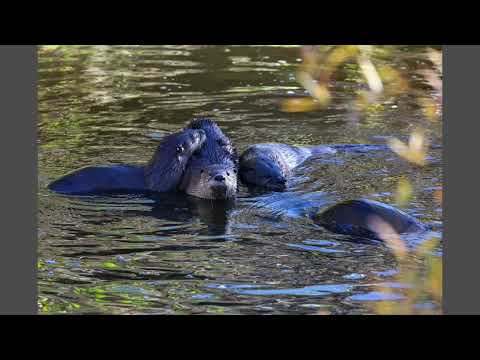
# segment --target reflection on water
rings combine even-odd
[[[235,202],[215,202],[196,199],[180,194],[121,195],[105,197],[63,197],[50,193],[45,187],[49,182],[67,172],[86,165],[113,162],[142,163],[148,160],[161,137],[181,127],[194,116],[209,116],[215,119],[241,151],[248,145],[261,142],[281,142],[307,145],[325,143],[383,143],[386,137],[408,135],[408,122],[424,121],[415,107],[384,103],[387,112],[370,114],[364,119],[352,120],[349,104],[355,83],[337,81],[333,94],[336,100],[327,111],[308,113],[282,113],[278,104],[287,97],[303,96],[305,92],[295,81],[296,66],[300,61],[297,47],[223,46],[78,46],[43,52],[39,55],[39,290],[40,309],[43,313],[186,314],[309,314],[325,309],[334,314],[357,314],[369,312],[365,304],[372,301],[400,299],[402,293],[395,289],[385,299],[377,289],[395,275],[395,259],[385,246],[377,243],[357,243],[318,227],[310,221],[308,215],[339,200],[364,196],[391,204],[399,175],[410,174],[415,196],[406,211],[435,226],[441,236],[441,209],[433,202],[434,191],[442,185],[441,147],[433,151],[431,164],[419,172],[387,151],[345,152],[308,160],[301,166],[285,193],[252,193],[242,186]],[[442,139],[433,139],[439,145]]]

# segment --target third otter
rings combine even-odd
[[[339,144],[324,146],[294,146],[286,144],[276,143],[266,143],[249,146],[240,157],[240,168],[239,172],[240,178],[247,186],[259,187],[267,190],[276,191],[281,191],[285,189],[289,177],[293,174],[293,170],[311,156],[316,155],[334,154],[338,151],[344,151],[352,153],[362,153],[374,150],[389,151],[388,146],[376,144]]]
[[[240,177],[243,182],[250,186],[257,186],[271,190],[277,191],[285,189],[288,177],[292,174],[292,170],[303,162],[312,155],[317,154],[331,154],[336,153],[336,149],[326,146],[300,147],[277,143],[270,143],[266,144],[258,144],[248,147],[242,154],[240,158]]]

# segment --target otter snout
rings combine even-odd
[[[213,164],[209,165],[189,167],[182,182],[181,188],[190,195],[206,199],[226,199],[235,197],[237,189],[237,171],[233,165]]]
[[[222,175],[217,175],[214,177],[214,181],[215,180],[219,182],[223,182],[225,181],[225,177]]]
[[[236,174],[223,166],[215,166],[210,169],[208,185],[211,190],[213,198],[224,199],[228,198],[233,197],[236,191]]]

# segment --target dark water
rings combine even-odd
[[[294,78],[300,55],[297,47],[221,46],[84,46],[39,53],[39,231],[39,311],[47,313],[182,314],[312,314],[322,310],[335,314],[354,314],[371,313],[370,302],[386,300],[378,294],[379,284],[391,282],[397,268],[393,255],[385,246],[377,244],[357,244],[314,225],[305,215],[342,199],[365,197],[392,204],[399,176],[406,174],[412,182],[414,195],[405,211],[434,226],[436,235],[442,237],[441,209],[433,200],[433,191],[442,187],[441,149],[432,151],[429,166],[417,170],[388,151],[342,154],[308,161],[301,166],[286,193],[252,194],[242,187],[235,203],[215,203],[178,195],[147,198],[136,195],[72,198],[58,196],[45,189],[48,183],[67,172],[86,165],[115,162],[142,163],[148,160],[161,137],[180,128],[193,117],[206,116],[213,117],[241,151],[249,144],[264,142],[280,142],[303,145],[335,143],[382,143],[387,136],[406,137],[415,125],[425,121],[417,107],[406,99],[399,103],[384,103],[385,111],[358,118],[350,109],[355,82],[338,81],[333,88],[333,102],[327,110],[308,113],[285,113],[280,111],[280,102],[286,98],[306,95]],[[432,142],[441,145],[441,139],[433,137]],[[414,244],[422,239],[410,239]]]

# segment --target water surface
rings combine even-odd
[[[248,145],[261,142],[281,142],[300,145],[339,143],[383,143],[386,137],[395,136],[404,139],[415,125],[425,120],[418,108],[408,102],[384,104],[386,111],[358,118],[351,111],[355,82],[339,81],[334,84],[332,105],[326,110],[308,113],[287,113],[280,111],[280,102],[286,98],[304,96],[305,92],[295,80],[296,67],[300,62],[299,47],[261,46],[80,46],[39,54],[39,100],[38,139],[39,203],[39,303],[41,313],[184,314],[312,314],[323,310],[333,314],[360,314],[372,312],[367,305],[373,301],[403,301],[395,281],[390,284],[394,291],[387,299],[377,291],[395,275],[396,264],[392,253],[382,244],[356,243],[318,227],[309,220],[307,214],[344,199],[365,197],[392,204],[399,176],[407,174],[414,185],[414,197],[405,211],[434,226],[435,235],[442,236],[441,210],[433,199],[434,191],[442,186],[441,148],[432,151],[429,166],[418,170],[387,151],[345,154],[311,159],[300,167],[285,193],[250,193],[242,186],[236,202],[212,202],[179,195],[160,195],[150,198],[132,194],[105,197],[61,197],[46,190],[48,183],[67,172],[86,165],[117,162],[141,164],[148,160],[161,137],[182,127],[193,117],[206,116],[215,119],[241,152]],[[434,144],[441,145],[441,139],[433,138]]]

